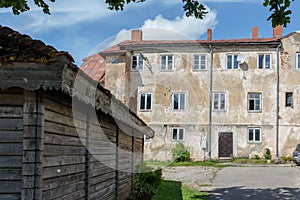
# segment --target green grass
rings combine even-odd
[[[235,158],[233,162],[237,164],[267,164],[267,160],[263,158],[256,159],[240,158]]]
[[[182,186],[181,182],[165,180],[163,180],[161,184],[158,188],[156,193],[152,198],[151,200],[203,200],[207,199],[207,194],[205,193],[196,191],[188,188],[184,186]]]
[[[232,166],[229,164],[224,164],[224,162],[218,160],[204,161],[186,162],[164,162],[152,160],[147,160],[149,161],[144,161],[148,164],[146,165],[155,168],[171,167],[182,166],[205,166],[221,168],[229,166]]]

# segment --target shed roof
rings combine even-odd
[[[101,86],[98,82],[93,80],[85,74],[75,65],[72,57],[68,52],[58,51],[53,47],[46,45],[41,40],[35,40],[28,36],[19,33],[7,27],[0,26],[0,89],[7,89],[13,87],[19,87],[31,91],[40,89],[49,90],[60,90],[66,93],[72,97],[76,96],[83,102],[93,105],[97,109],[102,111],[107,114],[111,115],[114,119],[133,128],[138,132],[153,137],[154,131],[150,128],[133,112],[126,107],[122,102],[117,99],[107,90]]]

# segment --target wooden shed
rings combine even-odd
[[[22,199],[26,200],[33,199],[125,199],[129,196],[132,189],[133,174],[136,164],[143,160],[143,142],[144,134],[153,138],[154,132],[148,126],[109,92],[87,76],[73,64],[73,58],[66,52],[60,52],[38,40],[34,40],[9,28],[0,26],[0,183],[0,199]]]

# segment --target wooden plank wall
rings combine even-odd
[[[44,145],[43,180],[43,199],[85,199],[85,182],[86,178],[85,169],[85,156],[86,152],[85,147],[86,123],[86,119],[77,119],[76,124],[78,126],[76,130],[73,118],[71,98],[61,93],[53,93],[49,92],[44,95],[45,113],[44,138]],[[80,135],[84,140],[77,136]]]
[[[22,152],[23,144],[23,103],[24,99],[22,90],[12,89],[8,91],[0,91],[0,199],[21,199],[22,181],[22,162],[23,156]]]

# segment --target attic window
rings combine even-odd
[[[297,53],[296,56],[296,65],[297,69],[300,69],[300,53]]]

